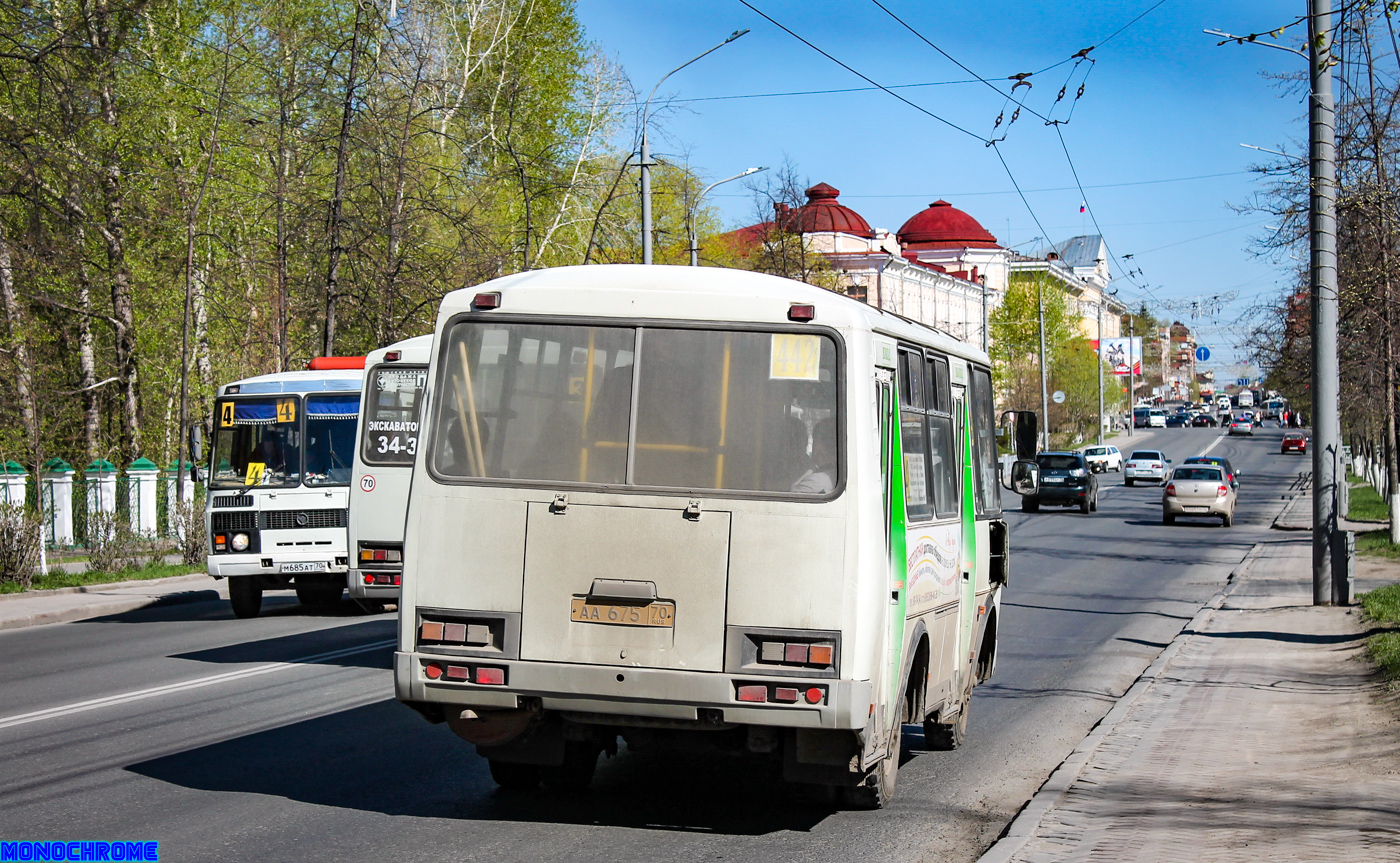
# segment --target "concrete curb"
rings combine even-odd
[[[1080,776],[1101,743],[1127,714],[1135,703],[1180,651],[1185,642],[1198,633],[1210,616],[1223,605],[1229,594],[1242,582],[1242,578],[1265,543],[1255,543],[1229,576],[1226,585],[1203,606],[1124,693],[1106,715],[1092,728],[1087,736],[1055,770],[1010,823],[999,838],[978,859],[977,863],[1008,863],[1034,835],[1044,817],[1062,802],[1067,792]]]
[[[134,596],[126,600],[112,600],[53,611],[43,612],[0,620],[0,632],[42,625],[76,621],[124,613],[154,606],[179,604],[220,599],[220,594],[215,590],[197,590],[166,594]]]
[[[1271,523],[1271,529],[1285,531],[1311,531],[1311,525],[1288,525],[1283,523],[1291,514],[1294,507],[1300,499],[1311,496],[1300,492],[1292,496],[1289,501]]]
[[[16,593],[0,594],[0,602],[38,597],[70,594],[107,592],[116,589],[151,586],[160,586],[198,581],[209,578],[205,573],[193,573],[187,575],[166,577],[155,579],[145,579],[129,580],[99,584],[85,585],[39,590],[29,590]]]

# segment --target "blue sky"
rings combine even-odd
[[[578,0],[577,11],[589,37],[620,62],[643,95],[666,72],[742,27],[752,32],[669,79],[658,94],[677,100],[654,139],[654,151],[687,155],[703,177],[714,181],[753,166],[793,162],[800,176],[839,187],[842,199],[875,226],[893,230],[933,200],[943,197],[976,218],[1004,244],[1021,245],[1042,233],[985,139],[1008,135],[998,146],[1045,232],[1056,240],[1095,229],[1078,205],[1086,198],[1112,250],[1129,269],[1142,268],[1137,287],[1119,279],[1120,297],[1134,305],[1146,297],[1160,317],[1179,318],[1199,330],[1216,366],[1236,361],[1244,310],[1281,292],[1292,276],[1282,264],[1252,256],[1248,242],[1273,223],[1264,215],[1233,212],[1261,187],[1249,167],[1270,157],[1239,144],[1292,149],[1305,142],[1304,101],[1265,76],[1305,70],[1301,57],[1256,46],[1217,46],[1205,27],[1243,34],[1278,27],[1302,15],[1304,2],[1198,2],[1191,0],[1096,2],[1041,0],[963,4],[881,0],[890,10],[978,75],[1005,88],[1009,74],[1035,72],[1026,105],[1051,118],[1063,118],[1081,80],[1086,88],[1062,134],[1086,192],[1082,197],[1054,129],[1026,110],[1012,127],[991,130],[999,112],[1009,119],[1014,106],[935,51],[868,0],[749,0],[763,12],[881,85],[963,82],[896,90],[909,101],[975,134],[966,135],[878,90],[753,98],[716,98],[870,86],[735,0]],[[753,200],[736,184],[716,190],[714,201],[734,226],[752,222]],[[1214,316],[1197,318],[1163,306],[1231,294],[1239,295]],[[1094,65],[1066,63],[1040,73],[1092,44]],[[1294,27],[1281,41],[1301,46],[1302,27]],[[1047,109],[1068,79],[1067,99],[1051,112]],[[1105,42],[1106,37],[1148,9],[1148,15]]]

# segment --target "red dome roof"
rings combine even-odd
[[[871,227],[858,213],[838,202],[839,190],[825,183],[820,183],[806,190],[807,203],[797,208],[789,210],[779,204],[777,216],[783,228],[803,233],[840,232],[868,237],[873,235]]]
[[[943,200],[938,200],[909,219],[896,234],[901,244],[907,247],[937,248],[960,247],[999,248],[996,238],[971,216]]]

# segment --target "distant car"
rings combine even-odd
[[[1183,462],[1183,466],[1200,464],[1217,466],[1225,469],[1227,481],[1234,489],[1238,490],[1242,473],[1237,470],[1227,458],[1218,456],[1196,456],[1187,459]]]
[[[1230,421],[1228,435],[1245,435],[1252,436],[1254,426],[1251,420],[1239,417],[1236,417]]]
[[[1022,511],[1030,513],[1038,512],[1041,503],[1064,506],[1078,506],[1081,512],[1085,514],[1097,509],[1098,481],[1091,471],[1083,453],[1075,451],[1045,452],[1037,454],[1036,461],[1040,469],[1040,485],[1037,494],[1022,496]]]
[[[1224,469],[1213,465],[1183,465],[1174,470],[1164,489],[1162,498],[1163,524],[1172,525],[1178,517],[1187,516],[1215,517],[1220,519],[1224,527],[1231,527],[1237,498],[1236,491],[1226,480]]]
[[[1123,471],[1123,456],[1116,446],[1107,445],[1086,447],[1083,452],[1086,460],[1090,465],[1091,471],[1101,473],[1109,471],[1119,472]]]
[[[1307,439],[1301,432],[1286,432],[1281,443],[1281,454],[1286,454],[1290,452],[1297,452],[1301,454],[1306,454],[1307,450]]]
[[[1124,485],[1131,487],[1137,482],[1149,481],[1160,484],[1166,478],[1171,462],[1161,451],[1139,450],[1131,453],[1124,466]]]
[[[1190,423],[1190,419],[1188,415],[1184,413],[1178,413],[1166,417],[1165,423],[1165,427],[1170,428],[1181,428],[1188,427]]]
[[[1208,413],[1199,413],[1192,418],[1191,423],[1192,427],[1215,427],[1219,424],[1214,417]]]

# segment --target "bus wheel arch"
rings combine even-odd
[[[928,684],[930,665],[930,645],[927,630],[922,621],[918,621],[911,642],[911,648],[901,684],[903,702],[899,719],[906,723],[917,723],[924,719],[927,704]]]

